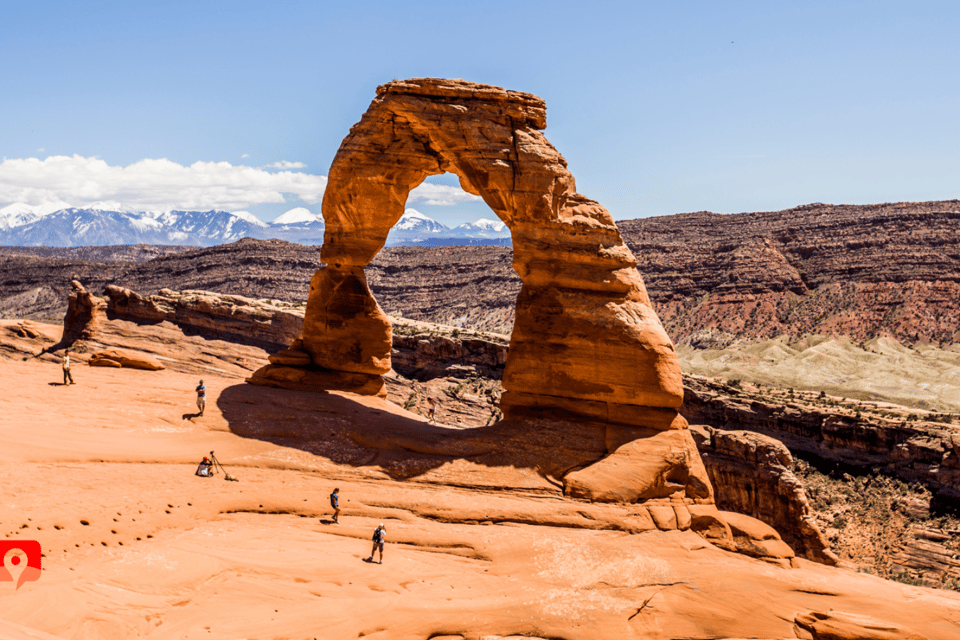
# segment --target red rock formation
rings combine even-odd
[[[824,564],[835,565],[839,561],[814,521],[801,481],[790,471],[792,459],[788,449],[779,441],[764,435],[742,431],[722,431],[703,425],[692,425],[690,430],[696,442],[712,485],[723,489],[717,491],[717,503],[721,508],[750,516],[773,526],[798,555]]]
[[[322,210],[327,224],[322,257],[329,267],[314,279],[318,286],[309,300],[304,344],[316,364],[342,371],[376,373],[389,368],[389,325],[378,327],[380,312],[358,268],[368,264],[384,244],[389,230],[401,217],[408,192],[428,176],[448,172],[457,174],[465,190],[481,196],[512,231],[515,269],[523,281],[504,379],[504,413],[553,405],[576,412],[580,400],[592,415],[600,403],[607,415],[620,415],[619,407],[678,407],[682,401],[682,385],[676,355],[653,310],[635,263],[607,210],[578,193],[564,159],[540,132],[546,125],[544,102],[535,96],[457,80],[417,79],[389,83],[378,88],[378,97],[344,141],[331,167]],[[350,311],[337,298],[334,313],[325,308],[335,283],[349,283]],[[365,347],[346,352],[339,346],[345,332],[364,337]]]
[[[73,280],[71,284],[72,289],[68,298],[68,307],[64,322],[64,331],[61,343],[68,346],[79,340],[87,340],[95,336],[101,322],[105,315],[106,304],[104,300],[87,291],[79,281]]]
[[[578,193],[564,159],[540,132],[546,125],[544,102],[535,96],[457,80],[417,79],[382,85],[366,113],[343,142],[332,165],[322,207],[327,226],[321,258],[328,265],[313,276],[304,324],[303,347],[313,365],[270,364],[250,381],[300,388],[313,383],[324,389],[341,372],[336,388],[368,393],[377,385],[352,381],[357,376],[376,376],[391,370],[391,325],[368,288],[363,269],[384,245],[390,228],[401,218],[408,193],[430,175],[455,172],[465,190],[480,196],[512,230],[515,269],[523,281],[503,379],[501,408],[508,421],[545,418],[613,422],[637,427],[627,438],[563,479],[566,493],[597,501],[630,502],[662,499],[711,503],[712,491],[685,421],[676,412],[684,397],[679,364],[673,345],[653,310],[635,261],[606,209]],[[303,359],[294,348],[281,356],[286,361]],[[297,375],[312,368],[322,370],[322,376]]]
[[[157,294],[145,296],[129,289],[109,284],[104,291],[107,299],[107,311],[109,316],[151,322],[169,321],[183,327],[208,332],[217,336],[228,336],[234,341],[240,340],[257,343],[270,347],[284,346],[301,336],[303,322],[303,308],[274,301],[257,300],[242,296],[218,294],[212,292],[192,290],[176,291],[164,288]]]
[[[91,355],[88,362],[89,366],[96,366],[120,368],[122,367],[154,371],[158,371],[166,368],[153,357],[144,354],[131,352],[126,350],[111,349],[96,352]]]

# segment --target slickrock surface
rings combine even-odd
[[[436,403],[438,422],[466,427],[490,425],[501,417],[497,407],[500,394],[499,380],[507,353],[507,337],[469,332],[460,329],[393,318],[396,325],[392,362],[400,375],[387,377],[385,390],[390,400],[426,418],[429,397]],[[723,455],[718,455],[713,439],[698,438],[698,445],[721,507],[755,516],[773,525],[803,555],[823,559],[807,550],[821,548],[819,534],[810,530],[803,492],[790,481],[789,464],[778,462],[779,455],[757,457],[750,446],[724,447]],[[952,581],[951,567],[931,557],[897,570],[888,559],[889,553],[877,553],[844,537],[839,540],[845,551],[845,557],[887,575],[910,571],[910,575],[924,575],[923,582],[934,586]],[[803,393],[788,397],[784,390],[768,390],[765,402],[781,405],[788,403],[801,413],[808,408],[819,417],[824,410],[852,420],[856,411],[871,412],[872,405],[849,403],[847,408],[832,408],[835,401],[811,396],[812,400],[803,402]],[[728,402],[735,409],[748,394],[742,388],[719,384],[688,376],[684,378],[690,389],[713,388],[720,391],[713,400],[722,404]],[[230,304],[239,304],[235,298],[200,291],[196,296],[213,301],[209,304],[227,314]],[[876,536],[910,545],[914,538],[895,527]],[[10,326],[10,331],[20,337],[37,336],[36,325],[26,322]],[[283,351],[270,356],[270,362],[283,363],[297,357],[309,358],[304,352]],[[931,518],[929,500],[922,509],[909,512],[915,517]],[[831,527],[833,520],[819,518],[825,508],[821,499],[817,514],[821,527]],[[855,433],[847,439],[855,453],[862,448],[856,439],[857,427],[854,419]],[[254,316],[237,313],[238,323],[255,323]],[[281,312],[298,319],[303,309],[292,307]],[[726,442],[741,437],[728,431],[718,439]],[[903,449],[902,466],[909,468],[909,449]],[[751,424],[722,422],[715,425],[740,428]],[[107,323],[111,340],[119,338],[112,323]],[[932,573],[923,569],[932,562],[942,568]],[[753,439],[765,440],[763,436],[744,434],[746,441]],[[758,486],[759,478],[771,484],[765,489]],[[226,337],[249,332],[233,329]],[[290,322],[272,324],[278,331]],[[167,358],[172,354],[160,350],[158,357]],[[780,446],[771,441],[769,448],[779,450]],[[156,349],[146,342],[139,348]],[[133,325],[119,323],[128,332]],[[831,451],[832,460],[843,451]],[[176,323],[178,317],[175,313],[168,318]],[[258,351],[261,361],[267,353]],[[809,535],[806,543],[801,531]],[[861,527],[850,529],[851,535]],[[958,536],[946,533],[952,540]],[[158,296],[163,301],[171,296]],[[278,337],[267,341],[277,343]]]
[[[891,637],[954,638],[960,623],[960,594],[901,584],[800,559],[795,569],[724,550],[689,530],[644,530],[633,505],[593,504],[572,499],[533,466],[506,462],[500,455],[472,462],[469,430],[433,425],[379,398],[252,387],[240,381],[257,363],[238,366],[238,356],[251,348],[194,336],[167,341],[167,321],[145,329],[123,320],[109,320],[99,336],[127,327],[132,342],[118,347],[161,345],[171,355],[163,372],[75,366],[76,386],[62,387],[54,357],[21,359],[60,339],[58,327],[4,322],[0,369],[8,389],[0,399],[0,483],[10,488],[0,506],[0,534],[39,540],[45,552],[41,580],[0,592],[0,632],[9,637],[112,638],[274,637],[505,638],[765,638],[826,637],[833,627],[854,638],[883,629]],[[193,476],[198,460],[211,449],[239,483]],[[384,564],[368,564],[371,531],[381,521],[387,525]],[[197,372],[203,371],[209,399],[204,418],[196,417],[193,403]],[[341,525],[331,524],[327,496],[334,486],[341,490]],[[441,463],[436,453],[415,448],[455,445],[462,451]],[[666,514],[646,509],[652,521],[667,522]]]

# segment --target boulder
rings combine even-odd
[[[153,357],[140,353],[116,349],[97,351],[90,356],[89,361],[89,366],[121,367],[153,371],[163,370],[165,367]]]
[[[720,515],[729,526],[738,552],[760,558],[789,559],[795,556],[794,552],[787,544],[783,542],[776,530],[761,521],[742,514],[720,510]]]
[[[645,437],[637,438],[622,445],[609,455],[582,469],[567,474],[563,479],[566,495],[598,502],[635,502],[661,498],[677,498],[693,500],[712,500],[712,489],[693,440],[688,430],[670,430],[666,431],[652,431]]]
[[[813,640],[927,640],[924,636],[920,635],[901,625],[882,621],[867,616],[845,613],[831,610],[827,612],[811,612],[799,614],[795,617],[795,624],[801,630],[806,631]],[[798,633],[798,637],[806,637]]]

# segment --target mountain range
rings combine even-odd
[[[32,246],[65,247],[146,244],[153,245],[210,246],[233,242],[243,238],[278,239],[309,245],[322,245],[325,226],[322,217],[302,207],[291,209],[268,224],[247,211],[230,212],[218,210],[149,212],[136,210],[114,202],[94,204],[84,208],[26,205],[18,202],[0,209],[0,246]],[[452,229],[412,208],[407,210],[388,235],[387,246],[440,246],[474,244],[494,244],[510,246],[510,232],[500,220],[481,219]]]

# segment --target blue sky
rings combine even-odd
[[[192,2],[0,2],[0,205],[55,199],[72,204],[108,199],[152,206],[212,206],[250,211],[268,220],[297,205],[319,212],[323,181],[338,145],[372,100],[377,84],[412,76],[457,77],[537,94],[548,104],[547,137],[568,160],[580,192],[603,203],[618,220],[698,210],[725,212],[776,210],[812,202],[856,204],[960,198],[960,51],[955,37],[960,5],[949,2],[482,2]],[[484,204],[458,196],[453,188],[413,196],[410,205],[449,225],[491,214]],[[442,177],[432,182],[452,186],[456,182]]]

